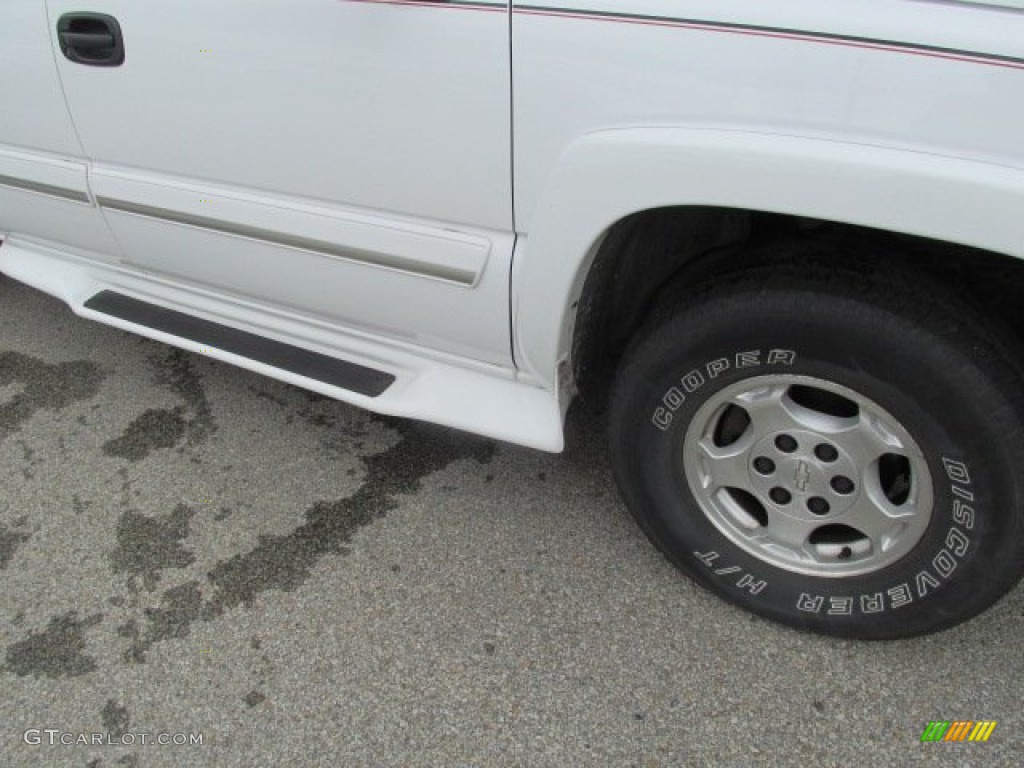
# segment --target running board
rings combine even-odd
[[[369,397],[377,397],[386,391],[395,381],[395,375],[335,358],[136,299],[110,290],[104,290],[87,299],[83,305],[90,310],[233,354],[313,380]]]

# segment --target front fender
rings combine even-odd
[[[963,158],[816,138],[706,128],[642,127],[601,131],[582,136],[567,147],[550,176],[516,252],[513,274],[513,315],[517,364],[526,376],[546,389],[557,391],[559,363],[569,359],[576,302],[603,235],[620,219],[641,211],[670,206],[718,206],[794,215],[848,223],[957,243],[1024,258],[1024,170]]]

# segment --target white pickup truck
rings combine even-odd
[[[805,629],[854,638],[894,638],[943,629],[980,612],[1013,587],[1024,569],[1024,2],[909,0],[205,0],[3,0],[0,20],[0,272],[63,299],[79,315],[207,355],[379,412],[425,419],[544,450],[561,451],[563,414],[576,394],[608,399],[612,463],[625,500],[646,533],[672,562],[709,589],[757,613]]]

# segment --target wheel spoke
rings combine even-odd
[[[747,468],[748,454],[751,440],[743,439],[727,446],[717,446],[709,436],[700,440],[698,444],[702,486],[708,490],[731,487],[750,491],[750,480]]]
[[[917,513],[917,507],[909,502],[899,507],[894,506],[874,492],[862,493],[857,501],[838,521],[855,529],[864,534],[871,541],[874,552],[883,553],[892,548],[911,520]]]
[[[810,557],[807,549],[808,539],[814,528],[814,524],[807,521],[796,519],[771,508],[767,508],[768,520],[768,525],[751,538],[767,548],[782,548],[803,558]]]
[[[785,396],[789,387],[785,383],[746,391],[733,396],[731,402],[745,411],[750,418],[753,431],[758,437],[780,431],[798,429],[802,426],[789,407]]]
[[[884,454],[892,453],[903,454],[906,448],[901,440],[885,423],[881,418],[863,409],[854,424],[836,432],[832,435],[850,455],[860,468],[867,469]]]

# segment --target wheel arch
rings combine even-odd
[[[558,391],[564,407],[575,393],[574,381],[588,352],[587,339],[602,322],[597,307],[609,282],[634,288],[643,300],[628,308],[634,314],[667,283],[679,278],[679,270],[712,253],[726,259],[757,232],[833,225],[851,232],[884,234],[935,243],[933,252],[964,249],[973,264],[990,256],[1002,265],[1024,258],[1024,172],[1006,166],[954,157],[807,137],[702,128],[644,127],[601,131],[580,137],[565,150],[545,187],[517,251],[513,280],[514,344],[518,367],[543,387]],[[667,235],[686,232],[686,245],[666,257]],[[643,267],[645,278],[638,282],[623,282],[622,264],[633,270]],[[634,254],[654,244],[654,253],[640,259]]]

